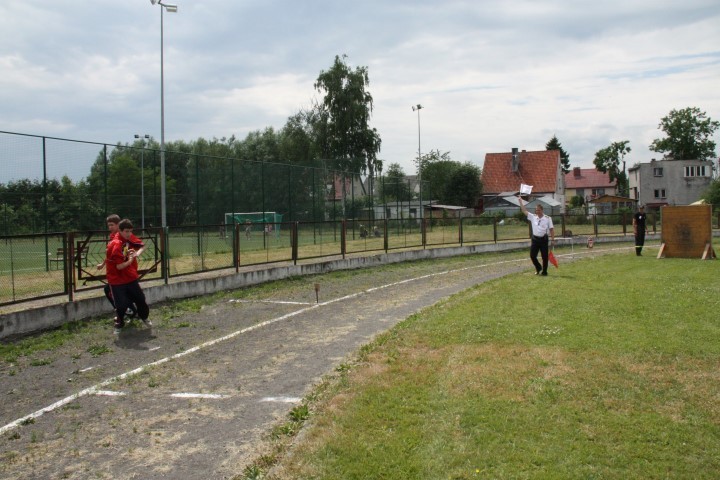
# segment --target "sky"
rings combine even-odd
[[[270,127],[281,130],[288,118],[323,97],[312,87],[320,72],[331,67],[336,55],[345,55],[350,67],[367,66],[374,105],[371,124],[381,135],[383,164],[399,163],[407,174],[414,174],[418,150],[448,152],[453,160],[482,166],[485,154],[521,149],[541,151],[555,134],[569,155],[572,167],[592,168],[595,152],[617,141],[628,140],[632,151],[625,158],[629,166],[663,156],[648,149],[653,139],[665,137],[657,125],[671,110],[697,106],[714,120],[720,120],[720,6],[716,0],[609,0],[605,1],[531,0],[357,1],[335,0],[168,0],[178,5],[178,13],[164,13],[165,141],[239,137]],[[160,138],[160,46],[161,8],[147,0],[1,0],[0,5],[0,131],[113,144],[131,142],[135,133]],[[36,146],[23,148],[1,136],[0,167],[17,171]],[[60,173],[86,175],[89,167],[69,153]],[[421,104],[420,116],[411,106]]]

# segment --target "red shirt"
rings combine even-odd
[[[137,237],[133,234],[131,234],[129,242],[132,247],[137,250],[145,246],[141,239]],[[109,242],[111,242],[116,238],[122,238],[119,232],[114,232],[116,233],[109,234]]]
[[[136,258],[125,268],[120,271],[116,266],[129,260],[128,253],[129,248],[137,249],[142,248],[144,245],[140,239],[132,235],[130,240],[125,240],[120,234],[111,236],[112,239],[107,247],[106,256],[106,272],[109,285],[123,285],[139,279],[137,271],[138,265]]]

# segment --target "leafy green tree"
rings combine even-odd
[[[321,155],[315,137],[315,133],[313,126],[316,122],[317,110],[312,109],[308,110],[303,109],[293,116],[289,117],[285,125],[279,134],[279,153],[282,162],[295,165],[316,166],[315,162]]]
[[[318,110],[315,120],[316,140],[321,147],[322,157],[334,160],[335,164],[330,167],[342,171],[371,173],[382,170],[382,162],[377,158],[381,145],[380,135],[375,128],[370,128],[369,123],[373,106],[373,98],[367,89],[369,85],[368,67],[357,67],[353,71],[345,62],[347,56],[342,57],[336,56],[333,65],[329,70],[321,72],[314,85],[317,91],[325,94],[322,103],[317,106]]]
[[[720,207],[720,178],[712,182],[704,194],[703,198],[706,202],[711,204],[715,207]]]
[[[451,177],[456,170],[461,167],[461,163],[452,160],[449,152],[440,153],[440,150],[435,150],[421,156],[421,177],[423,184],[423,197],[427,200],[436,200],[442,203],[448,203],[446,196],[447,186]]]
[[[573,208],[577,208],[582,206],[586,203],[583,197],[578,195],[574,195],[570,200],[570,207]]]
[[[560,150],[561,166],[564,175],[570,171],[570,167],[569,154],[565,151],[560,142],[555,135],[554,135],[546,145],[546,150]]]
[[[187,216],[186,223],[207,224],[217,224],[225,221],[224,214],[232,212],[235,208],[233,201],[235,162],[234,148],[238,142],[235,136],[209,139],[200,138],[190,144],[191,155],[188,165],[189,173],[188,177],[189,189],[193,198],[192,207]]]
[[[15,224],[10,224],[10,231],[15,234],[30,233],[37,233],[45,231],[45,197],[43,183],[37,180],[21,179],[20,180],[9,182],[3,190],[4,203],[14,212],[14,220]],[[52,232],[52,228],[47,228]]]
[[[620,142],[614,142],[610,145],[596,152],[594,160],[594,164],[597,170],[603,173],[607,173],[611,182],[617,180],[618,189],[622,195],[627,196],[628,192],[628,182],[627,175],[625,171],[625,165],[624,156],[632,151],[628,145],[629,141],[625,140]]]
[[[672,110],[667,116],[663,117],[658,127],[668,136],[662,139],[655,139],[649,147],[650,151],[663,152],[668,159],[681,160],[705,160],[714,158],[716,145],[712,138],[714,133],[720,126],[720,122],[713,120],[697,107],[690,107],[679,110]]]
[[[447,202],[453,205],[458,205],[470,208],[475,206],[482,192],[482,186],[480,180],[481,171],[479,167],[470,163],[465,163],[456,169],[451,175],[446,186],[446,192],[445,197]]]
[[[407,181],[405,173],[402,167],[397,163],[391,163],[386,174],[381,177],[380,182],[380,196],[385,203],[395,201],[408,201],[412,199],[413,195],[410,187]]]

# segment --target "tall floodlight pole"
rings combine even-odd
[[[422,192],[421,153],[420,116],[420,110],[423,108],[421,104],[418,104],[412,107],[412,111],[417,111],[418,115],[418,179],[419,191],[420,213],[420,219],[422,220],[424,217],[424,210],[422,200]]]
[[[171,13],[175,13],[178,9],[177,5],[164,3],[160,0],[150,0],[152,5],[159,5],[161,8],[161,72],[161,140],[160,144],[161,188],[161,222],[164,229],[167,225],[166,190],[165,158],[164,121],[164,49],[163,45],[164,41],[164,11],[166,10]]]
[[[144,158],[145,142],[150,138],[149,134],[142,135],[138,134],[134,134],[134,138],[142,140],[143,146],[141,152],[141,224],[143,231],[145,228],[145,212],[144,189]]]

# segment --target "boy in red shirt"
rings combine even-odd
[[[140,251],[145,247],[142,243],[137,243],[138,239],[132,234],[133,228],[132,221],[123,218],[118,225],[118,233],[107,246],[105,265],[107,270],[107,278],[115,305],[116,313],[114,333],[118,335],[124,324],[124,319],[127,309],[134,303],[137,309],[137,314],[146,325],[152,326],[152,323],[148,320],[149,310],[144,294],[138,280],[137,265],[138,246]]]
[[[121,219],[119,215],[115,214],[111,214],[106,219],[106,223],[109,234],[108,237],[108,243],[112,242],[119,234],[119,230],[118,226]],[[143,242],[133,234],[130,239],[131,246],[137,250],[137,258],[141,255],[145,248]],[[115,305],[109,283],[104,286],[104,292],[111,305],[115,308]],[[137,311],[134,304],[129,306],[125,316],[132,318],[136,317]],[[105,259],[103,262],[97,265],[97,270],[102,270],[105,266]]]

